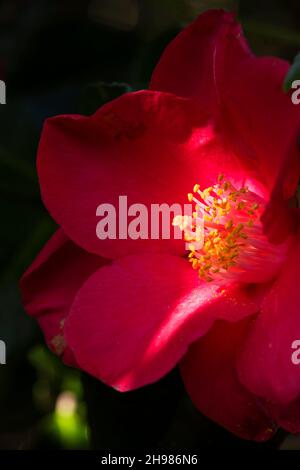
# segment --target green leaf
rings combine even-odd
[[[292,85],[293,82],[300,79],[300,53],[298,53],[295,58],[293,63],[290,68],[288,73],[285,78],[283,86],[284,91],[287,92],[291,89]]]

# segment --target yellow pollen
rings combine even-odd
[[[255,194],[250,192],[247,186],[237,190],[230,181],[224,180],[224,175],[220,174],[216,184],[200,191],[200,184],[194,184],[193,193],[188,193],[188,200],[195,204],[192,216],[183,221],[178,220],[176,223],[184,233],[184,237],[188,244],[189,253],[188,258],[193,268],[198,271],[199,277],[203,280],[210,282],[225,275],[227,271],[239,264],[239,257],[241,253],[249,243],[248,239],[252,237],[253,228],[259,221],[261,212],[259,203],[253,201]],[[198,221],[203,220],[203,228],[199,229]],[[193,194],[197,193],[197,200]]]

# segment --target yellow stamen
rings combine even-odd
[[[176,219],[176,223],[184,233],[184,237],[188,244],[189,253],[188,258],[193,268],[198,271],[199,277],[208,282],[213,281],[216,276],[222,276],[232,267],[238,265],[240,253],[248,243],[249,231],[259,219],[259,204],[253,201],[253,194],[248,196],[249,189],[245,186],[237,190],[231,182],[224,180],[224,174],[218,176],[218,183],[201,191],[198,183],[193,186],[193,193],[188,193],[188,201],[196,203],[191,217]],[[203,234],[197,223],[201,218],[204,224]],[[198,193],[201,204],[195,198],[194,193]],[[245,220],[248,214],[250,220]]]

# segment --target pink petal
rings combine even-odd
[[[223,97],[224,106],[222,127],[224,133],[234,152],[243,156],[246,164],[247,160],[250,169],[253,165],[253,161],[258,162],[255,174],[271,192],[280,179],[282,191],[282,196],[286,199],[294,195],[298,182],[300,172],[299,159],[299,152],[297,148],[297,135],[300,130],[300,108],[294,105],[289,94],[284,93],[282,85],[289,67],[288,63],[280,59],[271,57],[267,58],[259,58],[251,57],[239,63],[232,71],[232,75],[226,84],[226,90]]]
[[[200,102],[201,107],[213,114],[219,112],[218,108],[223,87],[231,73],[232,67],[251,54],[246,43],[239,25],[235,20],[233,15],[222,10],[210,10],[200,15],[195,21],[176,37],[166,49],[153,74],[150,89],[174,93],[179,96],[197,98]]]
[[[118,232],[115,239],[99,240],[96,235],[96,227],[101,218],[96,216],[96,208],[103,203],[113,204],[119,216],[119,195],[128,196],[128,206],[135,203],[144,204],[151,214],[151,204],[180,204],[182,208],[188,202],[187,195],[197,181],[204,185],[214,183],[222,170],[233,173],[236,178],[245,179],[241,163],[223,145],[212,124],[200,110],[198,103],[162,93],[145,91],[126,95],[101,108],[93,117],[63,116],[48,120],[43,132],[39,149],[38,162],[39,175],[43,199],[50,212],[66,233],[73,241],[88,251],[110,258],[114,258],[139,252],[155,251],[179,254],[184,252],[184,240],[150,239],[151,234],[149,221],[148,239],[120,239]]]
[[[294,195],[287,200],[289,194],[293,195],[293,185],[292,181],[296,177],[298,182],[298,171],[297,167],[299,158],[299,147],[295,148],[293,141],[292,141],[288,150],[280,172],[276,181],[271,195],[270,200],[264,213],[262,219],[265,234],[272,243],[281,243],[291,235],[298,233],[300,222],[300,211],[298,207],[297,193],[295,189]],[[293,163],[295,167],[293,172]]]
[[[23,276],[20,285],[24,307],[29,315],[36,317],[43,331],[49,347],[55,353],[63,356],[64,362],[72,365],[76,363],[71,352],[65,343],[64,332],[64,323],[75,295],[85,280],[97,269],[104,264],[105,260],[85,252],[66,237],[60,228],[48,242]]]
[[[267,413],[261,400],[247,391],[239,382],[236,370],[236,360],[239,349],[247,331],[249,324],[252,320],[248,318],[232,324],[222,321],[216,323],[207,335],[191,345],[188,352],[181,362],[181,372],[187,391],[196,407],[207,416],[241,438],[263,441],[271,437],[276,429]]]
[[[288,258],[279,277],[262,303],[261,312],[253,326],[241,352],[238,365],[240,379],[245,386],[254,393],[276,404],[286,405],[300,397],[300,366],[292,363],[292,355],[295,351],[292,346],[294,341],[300,339],[300,317],[299,313],[300,293],[298,279],[300,256],[300,244],[298,238],[292,248]]]
[[[210,10],[198,16],[198,19],[180,33],[166,49],[154,72],[151,83],[151,89],[171,92],[180,96],[198,98],[201,107],[217,119],[219,128],[233,152],[242,159],[252,175],[271,190],[280,179],[281,188],[287,198],[293,195],[299,178],[299,155],[287,150],[290,144],[296,149],[296,139],[300,129],[300,108],[292,104],[290,95],[283,92],[282,85],[289,66],[288,62],[275,58],[256,58],[250,51],[240,26],[235,20],[233,15],[220,10]]]
[[[200,282],[196,273],[185,259],[168,255],[146,255],[125,257],[112,265],[102,268],[92,275],[77,295],[65,325],[66,339],[72,350],[80,367],[97,378],[121,391],[131,390],[157,380],[173,368],[186,351],[189,344],[205,333],[211,326],[216,318],[225,318],[233,322],[258,310],[262,294],[254,289],[239,289],[233,286],[224,288],[212,284]]]

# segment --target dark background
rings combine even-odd
[[[234,447],[253,448],[258,445],[238,440],[202,416],[194,408],[185,394],[176,369],[159,383],[131,393],[120,394],[92,379],[62,365],[46,348],[35,323],[26,316],[20,302],[17,280],[55,229],[40,200],[35,164],[36,151],[43,122],[48,117],[62,113],[92,113],[102,104],[127,91],[146,88],[153,68],[165,46],[184,26],[207,8],[222,7],[237,11],[253,50],[259,55],[275,55],[292,60],[300,48],[300,0],[243,0],[239,1],[174,0],[0,0],[0,77],[7,82],[7,104],[0,106],[0,337],[7,345],[7,365],[0,367],[0,449],[114,448],[144,448],[154,447],[180,449]],[[268,446],[300,449],[300,439],[279,433]]]

